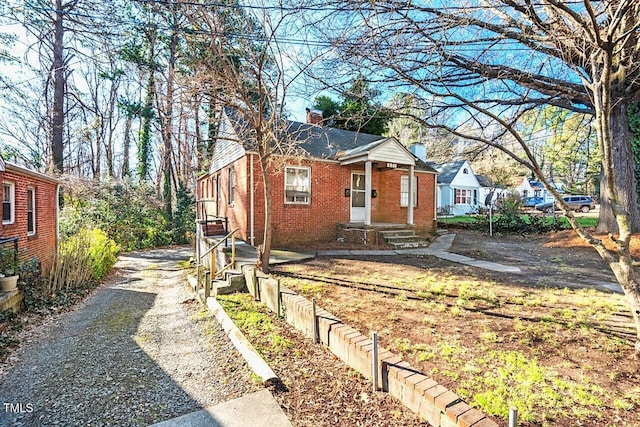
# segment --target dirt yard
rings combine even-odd
[[[404,256],[339,258],[321,257],[303,264],[282,266],[276,269],[284,284],[308,297],[315,297],[319,304],[365,334],[377,331],[382,345],[399,354],[417,368],[456,392],[473,405],[505,425],[509,405],[518,407],[522,426],[640,426],[640,363],[632,357],[634,331],[626,303],[612,275],[593,249],[584,246],[568,232],[532,237],[492,237],[468,231],[459,231],[450,252],[520,267],[522,274],[499,273],[453,263],[430,256]]]

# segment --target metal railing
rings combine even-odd
[[[229,233],[229,218],[224,216],[214,215],[207,213],[206,205],[213,203],[217,203],[217,201],[210,199],[201,199],[197,201],[196,211],[197,215],[196,223],[197,221],[198,226],[203,227],[203,231],[205,232],[205,236],[209,236],[208,233],[208,228],[209,224],[218,224],[222,225],[224,234]],[[225,241],[225,247],[228,247],[228,243],[229,242]]]
[[[230,269],[235,266],[236,251],[235,244],[235,233],[240,229],[237,226],[235,229],[228,233],[206,251],[198,256],[196,267],[197,291],[199,291],[202,283],[205,294],[205,300],[209,297],[213,280],[217,277],[222,277],[223,272]],[[230,262],[225,265],[219,270],[217,270],[216,263],[216,254],[215,250],[224,242],[227,242],[230,237],[231,239],[231,257]],[[208,256],[210,257],[210,267],[208,271],[204,271],[204,274],[201,274],[202,266],[202,259]],[[198,244],[202,243],[200,240]]]

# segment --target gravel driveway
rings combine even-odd
[[[192,298],[177,263],[190,257],[190,248],[173,248],[128,254],[118,259],[116,275],[73,312],[67,313],[28,332],[21,346],[0,370],[0,426],[59,426],[146,425],[175,417],[235,398],[259,389],[251,380],[251,372],[219,326]]]

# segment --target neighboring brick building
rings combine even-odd
[[[29,258],[36,257],[40,262],[43,273],[48,273],[53,263],[58,241],[58,193],[59,183],[56,179],[38,172],[4,161],[0,157],[0,181],[2,185],[2,222],[0,226],[0,238],[18,237],[19,248],[27,251],[21,258]]]
[[[409,226],[419,232],[429,232],[435,229],[435,193],[437,172],[415,156],[395,139],[319,126],[311,123],[291,122],[283,137],[288,148],[295,147],[296,156],[273,155],[270,173],[272,205],[273,245],[285,245],[335,241],[340,227],[370,227],[393,224]],[[258,153],[253,151],[229,116],[223,115],[218,136],[213,149],[209,173],[198,180],[199,218],[216,216],[228,218],[230,230],[239,226],[238,236],[252,245],[262,244],[265,207],[262,171]]]

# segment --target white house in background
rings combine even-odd
[[[523,198],[532,197],[537,197],[541,198],[546,201],[553,200],[553,196],[546,190],[540,181],[535,180],[531,180],[526,177],[518,178],[517,185],[515,188],[516,192]],[[564,192],[563,186],[551,182],[550,184],[554,186],[560,193]]]
[[[510,193],[508,190],[502,187],[495,186],[490,183],[489,179],[481,175],[475,175],[478,181],[480,186],[479,195],[479,203],[481,207],[488,207],[488,202],[487,198],[490,193],[491,195],[491,202],[494,206],[498,200],[502,198],[506,195]]]
[[[473,171],[469,162],[464,160],[441,164],[429,164],[439,172],[436,193],[437,191],[437,206],[438,214],[464,215],[473,213],[477,213],[483,200],[480,199],[480,185],[476,176]]]
[[[530,180],[528,177],[519,178],[519,182],[515,189],[519,194],[522,198],[531,197],[540,197],[544,198],[546,191],[539,181]]]

